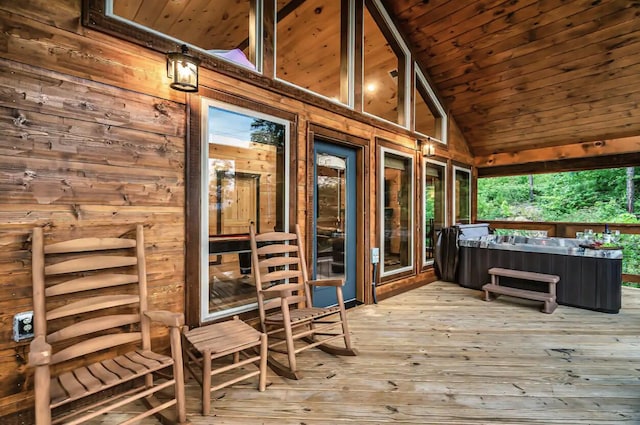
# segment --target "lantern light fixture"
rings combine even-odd
[[[177,90],[187,92],[198,92],[198,68],[201,60],[188,54],[188,48],[186,44],[181,45],[181,52],[171,52],[167,54],[167,75],[171,80],[170,87]]]
[[[435,145],[433,142],[431,137],[427,136],[427,139],[423,139],[420,141],[421,147],[422,155],[427,157],[431,157],[435,156]]]

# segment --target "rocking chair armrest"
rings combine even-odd
[[[308,281],[308,284],[314,286],[321,286],[326,287],[331,286],[336,287],[340,287],[344,286],[344,280],[342,279],[321,279],[319,280],[312,280]]]
[[[287,297],[293,295],[293,291],[301,290],[301,284],[280,284],[262,290],[261,292],[267,296],[272,296]]]
[[[181,328],[184,324],[184,315],[180,313],[162,310],[156,311],[145,311],[143,314],[153,321],[161,323],[168,327],[174,327]]]
[[[51,349],[51,345],[47,343],[44,336],[41,335],[36,337],[30,344],[30,349],[28,357],[29,361],[29,365],[33,367],[38,366],[48,365],[50,363],[52,354]]]

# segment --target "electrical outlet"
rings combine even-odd
[[[371,248],[371,263],[374,264],[378,264],[380,260],[380,254],[378,246],[373,248]]]
[[[33,311],[29,311],[27,312],[22,312],[15,315],[13,319],[13,339],[17,342],[30,338],[34,337]]]

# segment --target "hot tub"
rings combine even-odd
[[[530,238],[522,236],[503,236],[489,235],[480,237],[460,238],[459,243],[459,258],[457,280],[461,286],[478,289],[490,281],[487,270],[492,267],[509,268],[519,270],[560,275],[560,281],[557,286],[557,300],[559,304],[616,314],[621,307],[622,249],[609,250],[584,248],[588,241],[579,239],[557,238]],[[534,290],[540,289],[533,284],[515,279],[504,279],[504,284],[511,286]]]

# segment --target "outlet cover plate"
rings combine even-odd
[[[17,342],[34,337],[33,311],[29,311],[27,312],[22,312],[15,315],[13,319],[13,340]]]

